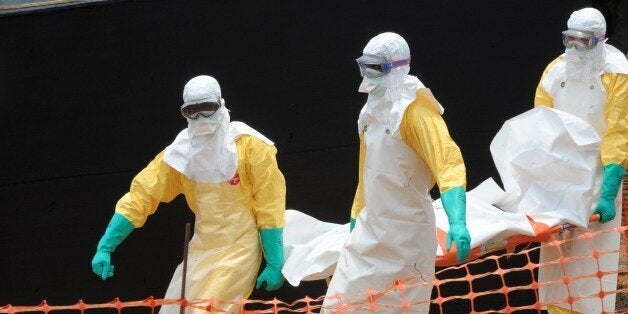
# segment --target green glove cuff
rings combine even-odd
[[[353,232],[351,231],[355,228],[356,220],[357,219],[351,218],[350,218],[350,232]]]
[[[118,245],[123,242],[126,237],[135,229],[134,225],[126,218],[122,214],[115,213],[109,223],[106,229],[105,233],[99,242],[97,248],[98,251],[114,252]]]
[[[456,224],[461,224],[466,225],[466,197],[465,190],[461,186],[457,186],[448,190],[441,194],[441,200],[449,221],[449,225]]]
[[[281,270],[284,262],[283,249],[283,228],[274,228],[272,229],[260,229],[259,232],[261,239],[262,244],[264,251],[265,258],[267,266],[269,266]]]
[[[623,167],[616,163],[612,163],[605,166],[603,170],[603,178],[601,190],[601,198],[609,200],[614,200],[616,197],[620,187],[625,171]]]

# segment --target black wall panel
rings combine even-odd
[[[487,147],[504,120],[531,108],[534,90],[544,66],[562,51],[560,35],[572,10],[589,5],[589,1],[499,0],[463,1],[122,1],[100,5],[0,17],[0,207],[2,218],[0,237],[0,304],[35,304],[45,298],[52,304],[68,304],[83,298],[86,302],[103,302],[119,295],[123,300],[162,297],[176,264],[180,261],[184,222],[194,221],[181,198],[163,206],[112,255],[117,275],[104,282],[91,273],[90,260],[118,199],[127,191],[131,179],[187,125],[178,112],[183,86],[193,75],[208,74],[218,78],[233,120],[244,121],[277,142],[279,163],[288,183],[288,208],[296,208],[325,221],[347,222],[357,178],[357,115],[366,98],[356,90],[361,79],[354,60],[371,37],[383,31],[395,31],[406,37],[412,52],[412,71],[430,88],[446,109],[444,117],[466,160],[470,189],[496,173]],[[276,293],[254,293],[255,298],[277,297],[286,300],[325,293],[323,281],[294,288],[287,285]]]

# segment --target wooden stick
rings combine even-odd
[[[186,223],[185,230],[185,234],[183,250],[183,263],[182,276],[181,293],[181,297],[182,303],[180,307],[180,314],[184,314],[187,301],[185,298],[186,276],[187,272],[188,248],[190,237],[190,231],[191,227],[190,223]]]

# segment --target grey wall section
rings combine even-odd
[[[531,108],[535,86],[545,65],[561,52],[560,34],[571,11],[590,4],[587,0],[480,1],[395,1],[388,2],[344,1],[135,1],[0,18],[0,125],[3,129],[0,150],[0,208],[2,215],[0,285],[0,304],[34,304],[45,298],[52,304],[107,301],[118,295],[124,300],[163,295],[176,264],[180,261],[184,222],[194,220],[182,199],[164,205],[113,254],[116,276],[104,283],[90,272],[90,259],[118,199],[126,192],[133,177],[187,125],[178,112],[184,82],[199,74],[211,74],[219,80],[233,120],[244,121],[274,140],[279,150],[278,160],[288,184],[287,205],[326,221],[347,222],[357,178],[357,115],[366,97],[356,91],[360,80],[355,62],[367,40],[382,31],[396,31],[406,38],[412,50],[412,72],[428,85],[446,109],[444,116],[465,157],[470,188],[496,173],[487,147],[504,120]],[[285,300],[325,293],[323,281],[294,288],[286,286],[274,294],[255,292],[255,298],[276,296]]]

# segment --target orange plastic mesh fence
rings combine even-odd
[[[444,268],[431,275],[399,279],[382,291],[368,290],[356,295],[328,296],[337,300],[336,304],[332,310],[337,313],[348,313],[356,311],[365,311],[376,312],[387,309],[396,309],[396,313],[411,312],[415,306],[429,303],[431,312],[509,313],[524,310],[540,310],[548,306],[561,304],[568,307],[581,300],[596,300],[600,305],[602,299],[612,294],[616,294],[615,313],[628,313],[628,250],[626,238],[628,234],[628,189],[624,188],[622,226],[595,232],[582,232],[573,237],[545,242],[540,245],[531,243],[524,248],[517,251],[501,251],[499,255],[490,255],[461,265]],[[152,297],[139,301],[123,302],[117,299],[107,303],[89,304],[80,301],[75,304],[58,306],[48,304],[44,301],[36,306],[17,306],[7,305],[0,308],[0,313],[12,313],[35,312],[46,313],[71,310],[81,314],[94,309],[112,309],[120,313],[127,308],[146,308],[155,314],[161,305],[176,305],[207,310],[214,313],[228,305],[236,305],[238,313],[311,313],[321,310],[325,296],[314,299],[307,297],[288,303],[276,299],[270,300],[244,300],[226,301],[214,299],[197,300],[156,299]],[[589,295],[569,295],[563,299],[540,301],[538,289],[544,286],[562,286],[567,292],[570,284],[585,278],[595,279],[596,285],[600,289]],[[561,266],[564,270],[567,264],[585,259],[595,259],[597,267],[596,271],[569,276],[564,275],[556,280],[540,282],[535,272],[540,267]],[[597,237],[611,234],[620,234],[621,244],[618,250],[596,250],[593,240]],[[424,300],[408,300],[403,298],[404,294],[414,288],[433,284],[432,298]],[[590,245],[591,255],[567,257],[562,254],[565,249],[578,242]],[[600,259],[614,254],[620,254],[619,264],[616,270],[600,269]],[[540,263],[538,255],[541,248],[552,248],[562,253],[555,259]],[[617,289],[610,291],[602,290],[602,277],[618,274]],[[402,302],[387,305],[385,296],[389,294],[401,295]],[[605,313],[612,310],[604,308]]]
[[[447,312],[458,311],[481,313],[486,313],[498,311],[507,313],[520,310],[539,310],[548,305],[563,303],[572,304],[581,299],[599,299],[611,294],[617,294],[616,313],[628,313],[625,300],[628,293],[628,288],[625,281],[628,276],[628,267],[623,260],[617,271],[606,271],[600,270],[571,277],[564,276],[559,280],[539,282],[533,273],[539,267],[558,264],[562,265],[584,258],[593,258],[598,259],[607,254],[626,254],[624,245],[619,250],[603,251],[593,251],[592,256],[561,257],[544,263],[535,263],[533,257],[541,247],[564,247],[572,241],[589,241],[603,234],[614,233],[621,233],[624,243],[628,226],[621,226],[607,230],[582,234],[572,239],[556,240],[531,248],[526,248],[518,252],[506,252],[500,255],[492,255],[457,266],[449,267],[436,272],[436,280],[431,276],[404,278],[395,281],[384,291],[369,290],[356,295],[329,296],[338,300],[338,305],[333,309],[338,313],[345,313],[357,311],[376,311],[395,308],[402,312],[411,312],[413,307],[419,304],[430,303],[433,311]],[[108,303],[94,304],[87,304],[81,301],[72,305],[54,306],[44,302],[36,306],[15,306],[7,305],[0,308],[0,313],[42,312],[46,313],[63,310],[73,310],[79,313],[89,312],[93,309],[114,309],[120,313],[124,308],[139,307],[149,308],[155,313],[160,305],[182,305],[217,312],[226,305],[236,304],[240,313],[307,313],[316,312],[321,309],[324,296],[314,299],[306,297],[289,304],[276,299],[272,300],[247,300],[225,301],[213,299],[188,301],[184,300],[148,298],[140,301],[122,302],[118,298]],[[586,296],[571,296],[565,299],[542,302],[537,300],[539,287],[546,285],[567,285],[571,282],[585,278],[598,278],[616,273],[620,276],[616,291],[600,291]],[[387,304],[382,301],[385,295],[395,293],[403,295],[405,291],[424,285],[434,285],[434,292],[431,300],[405,300],[397,304]],[[253,304],[257,310],[247,310]],[[482,269],[483,273],[478,273],[478,269]]]

